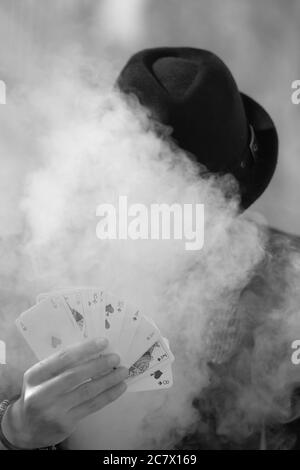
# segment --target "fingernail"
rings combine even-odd
[[[120,357],[116,354],[112,354],[107,357],[107,362],[109,367],[116,367],[120,362]]]

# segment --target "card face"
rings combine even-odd
[[[102,337],[106,337],[110,344],[109,349],[112,350],[118,345],[118,341],[122,327],[123,321],[125,317],[125,302],[108,293],[104,293],[101,289],[95,288],[80,288],[71,290],[60,289],[54,292],[41,294],[36,299],[40,301],[52,295],[58,295],[62,297],[64,301],[67,310],[73,317],[84,338]]]
[[[78,343],[82,340],[82,336],[73,321],[67,313],[61,299],[55,298],[49,298],[41,302],[25,312],[16,320],[16,324],[19,330],[39,360],[41,360],[70,345]]]
[[[125,358],[128,351],[131,345],[137,329],[140,323],[142,316],[140,311],[135,309],[131,306],[127,304],[126,306],[124,318],[123,323],[120,334],[118,344],[118,351],[120,355],[121,359]]]
[[[118,353],[118,342],[124,319],[125,315],[125,302],[115,297],[110,294],[106,294],[104,302],[104,317],[103,330],[102,336],[106,337],[109,342],[109,349]]]
[[[64,300],[67,311],[72,315],[81,333],[84,338],[88,338],[87,312],[85,312],[84,308],[82,294],[78,289],[74,291],[64,291],[60,294]]]
[[[137,328],[130,347],[123,360],[124,366],[130,368],[155,342],[161,338],[159,331],[147,318],[143,316],[140,321],[138,328]]]
[[[92,289],[85,289],[83,292],[83,297],[84,309],[86,313],[87,324],[88,328],[88,337],[93,338],[100,337],[102,333],[102,327],[104,323],[104,292],[100,289],[96,288]]]
[[[128,392],[136,392],[157,390],[161,390],[170,388],[173,384],[173,377],[172,372],[171,365],[168,365],[164,368],[155,368],[150,372],[146,373],[144,377],[137,381],[132,383],[129,383],[127,389]]]
[[[93,329],[92,320],[88,314],[89,313],[84,303],[84,293],[87,288],[77,288],[72,290],[70,289],[60,289],[47,293],[40,294],[37,298],[38,303],[39,302],[49,297],[62,297],[64,304],[66,310],[73,318],[84,339],[88,339],[90,334],[94,331]]]
[[[159,367],[164,367],[174,361],[174,357],[163,338],[162,338],[157,341],[129,368],[129,377],[127,380],[127,384],[132,383],[143,378],[145,374],[149,372],[153,369]]]

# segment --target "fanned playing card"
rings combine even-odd
[[[118,352],[118,342],[124,319],[125,315],[125,305],[124,301],[108,293],[105,295],[104,306],[103,327],[100,334],[108,339],[111,350]]]
[[[170,364],[174,361],[174,357],[163,338],[160,338],[129,368],[129,372],[128,383],[132,383],[144,376],[144,374],[158,367],[164,367],[168,364]]]
[[[126,356],[124,359],[124,365],[129,368],[132,365],[160,338],[160,333],[156,326],[152,323],[144,315],[141,319],[137,329],[135,333],[130,347],[126,354]]]
[[[129,377],[127,380],[127,390],[130,392],[149,391],[170,388],[173,384],[173,380],[171,364],[174,360],[174,357],[169,348],[169,342],[167,338],[162,338],[162,342],[157,342],[129,369]],[[140,365],[142,362],[144,365],[140,374],[141,369]],[[136,375],[139,379],[134,379]],[[136,370],[139,372],[136,374]]]
[[[78,327],[81,333],[84,338],[88,338],[88,337],[92,330],[92,326],[86,310],[84,305],[83,296],[85,289],[62,289],[49,293],[42,294],[38,297],[38,301],[44,299],[50,296],[54,296],[61,299],[68,313],[72,316]]]
[[[105,353],[114,352],[120,355],[122,365],[128,368],[128,374],[127,385],[130,392],[165,389],[170,388],[173,383],[171,363],[175,360],[167,339],[162,336],[157,326],[152,319],[147,317],[138,309],[118,297],[93,286],[94,287],[71,287],[59,289],[48,293],[39,294],[37,298],[37,304],[26,312],[22,313],[16,322],[20,331],[38,358],[40,360],[70,345],[98,337],[107,337],[109,345]]]
[[[133,339],[138,328],[141,320],[142,316],[141,312],[137,309],[128,304],[127,303],[123,322],[122,327],[120,333],[118,344],[118,352],[121,358],[126,358],[128,352],[131,346]]]
[[[130,392],[135,392],[146,391],[167,389],[173,386],[173,379],[171,366],[168,365],[164,368],[158,367],[147,373],[138,380],[132,383],[128,383],[128,388],[126,389]]]
[[[67,313],[63,304],[58,298],[50,298],[41,302],[25,312],[16,321],[17,326],[39,360],[41,360],[70,345],[81,342],[82,338],[78,330],[77,326]]]
[[[84,303],[84,307],[87,313],[87,322],[89,326],[88,331],[88,337],[93,338],[100,337],[103,333],[102,327],[104,322],[104,291],[98,288],[89,288],[84,290],[83,295]]]

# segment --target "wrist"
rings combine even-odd
[[[9,405],[3,417],[1,425],[2,429],[2,433],[9,443],[18,448],[25,449],[33,449],[35,445],[32,445],[31,440],[24,429],[24,426],[22,426],[22,422],[20,414],[20,405],[19,400]]]

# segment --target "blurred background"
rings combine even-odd
[[[277,171],[271,185],[253,208],[263,214],[270,225],[294,234],[300,234],[299,202],[300,198],[300,144],[299,139],[300,107],[291,103],[291,82],[300,78],[299,40],[300,2],[296,0],[156,0],[50,0],[0,0],[1,28],[0,36],[1,46],[11,53],[11,65],[15,79],[33,80],[31,66],[33,55],[53,56],[64,48],[70,46],[84,52],[86,57],[106,59],[116,72],[122,67],[132,53],[142,48],[160,46],[191,46],[210,49],[221,57],[232,71],[241,90],[254,97],[269,111],[278,128],[280,140],[280,157]],[[8,94],[13,80],[3,62],[0,66],[0,77],[7,82]]]

